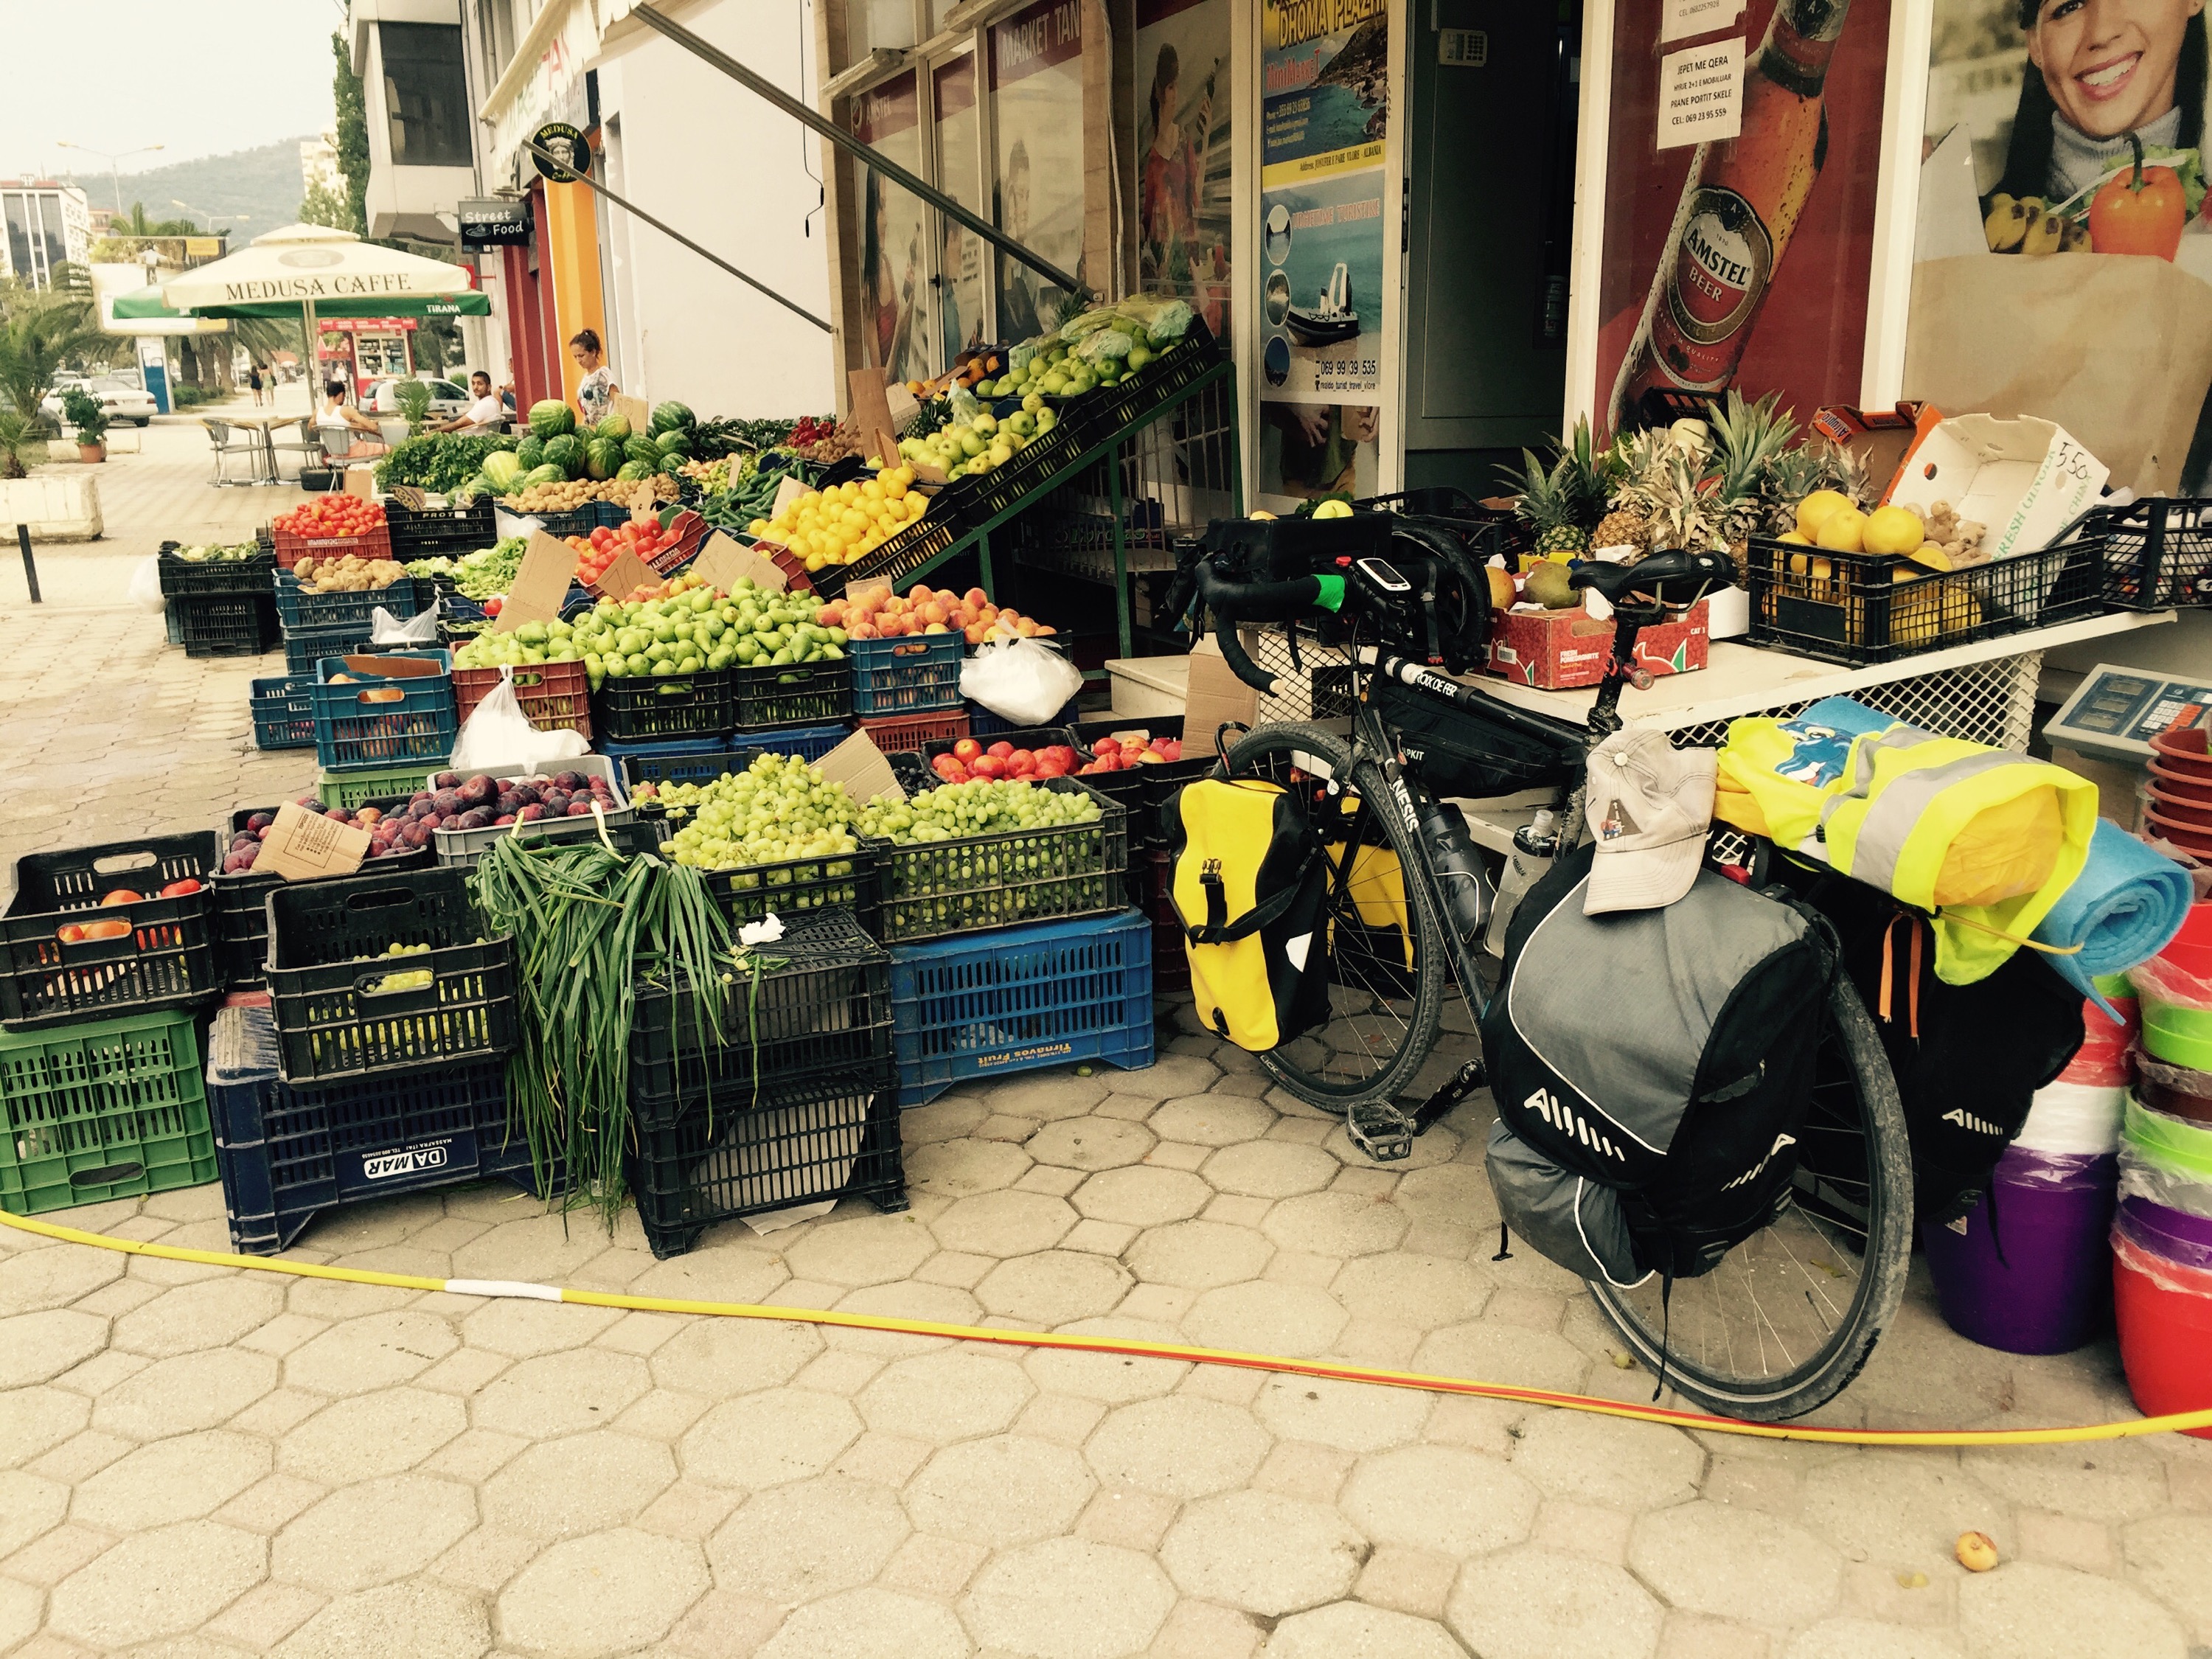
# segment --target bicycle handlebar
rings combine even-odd
[[[1310,575],[1271,582],[1235,582],[1219,576],[1206,561],[1200,561],[1195,568],[1197,592],[1203,605],[1221,623],[1216,631],[1224,660],[1238,678],[1266,696],[1273,694],[1277,680],[1251,659],[1237,632],[1239,623],[1289,621],[1310,616],[1318,608],[1322,589],[1319,578]]]

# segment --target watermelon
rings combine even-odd
[[[630,459],[624,462],[614,475],[617,479],[623,481],[641,481],[653,477],[657,469],[654,465],[641,460]]]
[[[696,416],[689,407],[679,402],[670,399],[653,407],[650,418],[650,430],[657,436],[664,433],[681,428],[687,430],[696,424]]]
[[[567,481],[567,475],[558,465],[549,463],[539,466],[527,472],[520,482],[519,489],[526,489],[544,485],[560,483]]]
[[[611,438],[595,437],[585,445],[586,469],[591,478],[603,480],[612,477],[625,461],[622,447]]]
[[[514,453],[521,472],[527,473],[544,465],[544,441],[534,434],[522,438]]]
[[[523,467],[516,452],[494,451],[485,456],[482,468],[482,476],[495,488],[508,488],[526,469]]]
[[[691,457],[692,441],[689,434],[681,430],[672,430],[661,434],[658,441],[658,449],[664,465],[672,465]]]
[[[532,433],[542,441],[573,432],[575,426],[575,416],[567,404],[558,400],[546,399],[533,404],[529,410],[528,422]]]
[[[610,413],[592,431],[593,437],[612,441],[620,446],[632,436],[632,428],[627,418],[619,413]]]
[[[638,434],[630,438],[623,448],[628,459],[657,467],[660,455],[659,447],[652,437]]]
[[[544,464],[561,467],[565,477],[573,479],[581,475],[584,468],[585,456],[583,441],[572,434],[563,434],[549,438],[544,443]]]

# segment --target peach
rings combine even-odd
[[[988,596],[981,587],[970,587],[963,596],[965,602],[971,607],[981,608],[989,603]]]

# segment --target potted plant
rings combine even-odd
[[[416,380],[401,380],[395,389],[395,397],[406,420],[409,436],[420,435],[423,430],[432,398],[432,390],[427,383]]]
[[[87,465],[105,461],[104,436],[109,420],[100,401],[80,386],[71,386],[64,392],[63,408],[65,417],[76,429],[80,459]]]

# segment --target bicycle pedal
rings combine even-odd
[[[1486,1075],[1480,1060],[1468,1061],[1413,1112],[1411,1121],[1414,1134],[1419,1134],[1486,1084]]]
[[[1399,1161],[1408,1158],[1417,1130],[1412,1121],[1395,1106],[1383,1102],[1354,1105],[1346,1115],[1346,1133],[1353,1144],[1376,1163]]]

